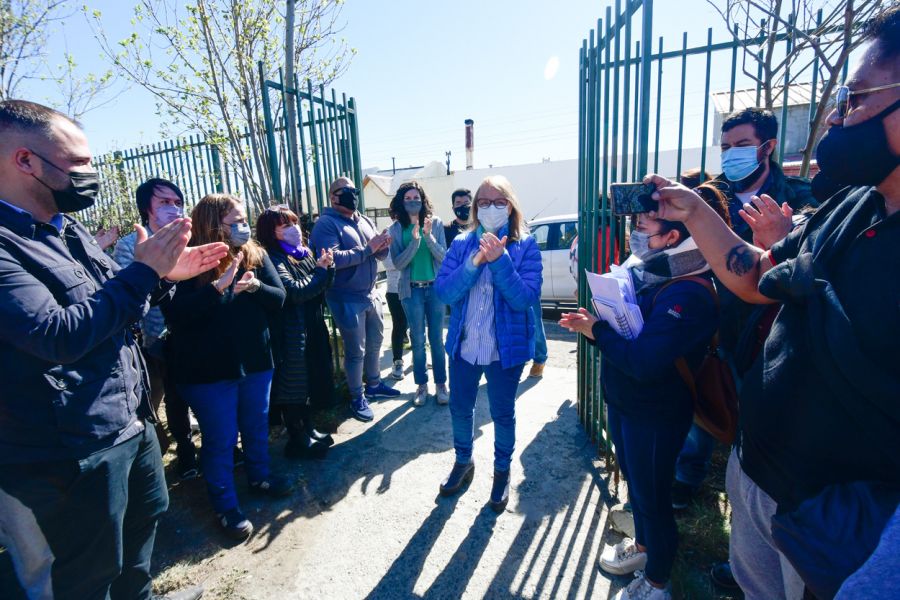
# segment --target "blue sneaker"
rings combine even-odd
[[[381,380],[377,386],[372,386],[366,385],[364,395],[370,398],[377,396],[395,397],[401,395],[401,391],[388,386]]]
[[[360,397],[351,399],[351,411],[353,414],[354,418],[363,422],[371,422],[374,418],[374,414],[367,401],[365,395],[361,395]]]

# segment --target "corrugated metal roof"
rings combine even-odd
[[[764,93],[760,90],[759,105],[757,102],[756,87],[747,89],[735,90],[734,95],[734,106],[732,110],[736,111],[760,105],[764,102]],[[810,103],[812,87],[812,83],[798,83],[789,85],[788,90],[788,106],[806,105]],[[730,92],[727,90],[713,93],[711,95],[716,111],[720,113],[729,113]],[[773,90],[773,108],[782,107],[783,86],[775,86]],[[817,100],[821,94],[821,85],[817,94]]]

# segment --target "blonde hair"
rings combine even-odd
[[[223,223],[223,219],[235,208],[243,204],[242,200],[235,195],[218,193],[204,196],[191,212],[192,228],[191,246],[198,246],[215,242],[221,242],[228,243],[230,236],[230,226]],[[229,244],[228,255],[222,259],[215,269],[200,274],[197,278],[201,284],[210,283],[221,276],[231,264],[238,251],[243,252],[243,257],[240,267],[246,271],[250,271],[261,265],[264,259],[264,250],[252,239],[236,250]]]
[[[524,221],[524,217],[515,192],[509,180],[501,175],[493,175],[485,178],[475,192],[469,224],[470,230],[475,230],[479,226],[478,213],[478,200],[483,189],[489,187],[498,191],[508,200],[510,208],[508,228],[508,241],[519,241],[528,235],[528,229]]]

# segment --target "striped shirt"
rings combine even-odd
[[[464,325],[465,333],[461,342],[460,353],[461,358],[472,365],[488,365],[499,360],[499,356],[495,331],[492,276],[489,268],[485,265],[475,285],[470,289]]]

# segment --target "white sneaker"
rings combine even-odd
[[[403,368],[403,360],[395,360],[390,374],[390,377],[396,380],[402,380],[404,375]]]
[[[438,405],[446,405],[449,403],[450,399],[449,391],[446,384],[437,384],[436,389],[436,401]]]
[[[416,406],[423,406],[427,403],[428,389],[427,384],[423,384],[418,386],[412,403]]]
[[[653,586],[648,582],[642,572],[638,572],[635,579],[625,588],[621,590],[614,596],[613,600],[672,600],[672,595],[668,588],[661,589]]]
[[[633,539],[627,537],[614,546],[606,546],[598,560],[599,567],[605,572],[616,575],[622,575],[632,573],[640,569],[645,568],[647,560],[647,553],[639,551]]]

